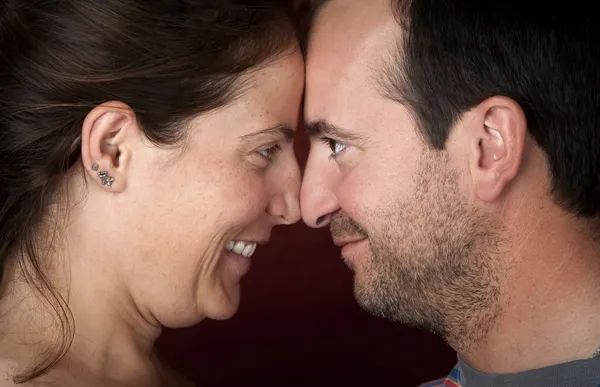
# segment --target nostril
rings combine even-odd
[[[317,227],[318,226],[327,220],[327,215],[324,215],[317,218],[316,223]]]

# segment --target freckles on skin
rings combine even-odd
[[[266,212],[272,196],[281,193],[281,177],[287,173],[278,172],[285,164],[264,165],[255,151],[270,144],[263,140],[245,145],[240,138],[276,125],[295,127],[297,123],[303,82],[303,60],[297,52],[252,74],[247,92],[231,104],[189,122],[189,138],[183,151],[150,147],[137,149],[130,187],[118,200],[127,200],[129,225],[123,224],[123,244],[128,249],[121,254],[132,257],[120,265],[127,277],[128,287],[133,290],[135,302],[162,324],[171,327],[179,327],[196,323],[203,318],[225,318],[235,312],[239,299],[239,282],[241,275],[235,260],[224,258],[224,248],[229,241],[245,236],[265,236],[275,223]],[[299,74],[298,79],[290,78],[290,74]],[[137,237],[131,238],[132,230],[136,230]]]

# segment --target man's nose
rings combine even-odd
[[[326,168],[320,167],[314,158],[309,155],[300,193],[300,198],[302,218],[306,224],[310,227],[316,228],[323,227],[329,224],[331,215],[339,209],[339,205],[336,197],[332,189],[332,179],[327,176]]]

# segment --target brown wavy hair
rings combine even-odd
[[[157,145],[176,145],[184,138],[186,120],[227,104],[243,92],[242,75],[265,64],[283,54],[295,44],[296,34],[291,19],[291,2],[260,0],[116,0],[91,1],[70,0],[2,0],[0,7],[0,298],[9,284],[2,281],[8,261],[20,268],[26,280],[53,309],[60,324],[61,336],[55,346],[42,354],[31,367],[15,377],[15,383],[26,382],[45,373],[57,364],[70,348],[74,332],[73,320],[66,301],[52,285],[42,270],[45,246],[40,245],[40,231],[45,227],[49,203],[54,203],[66,181],[67,172],[76,165],[80,157],[80,137],[83,121],[90,110],[107,101],[123,101],[134,110],[146,137]],[[57,221],[49,226],[59,229]]]

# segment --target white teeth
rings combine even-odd
[[[241,254],[247,257],[249,256],[249,254],[253,248],[253,245],[249,244],[247,244]]]
[[[251,257],[254,253],[257,247],[256,243],[245,242],[239,241],[230,241],[226,246],[226,250],[228,250],[246,257]]]
[[[241,254],[243,251],[245,247],[245,244],[246,243],[238,241],[240,242],[236,242],[234,248],[233,247],[233,252],[238,253],[236,254]]]

